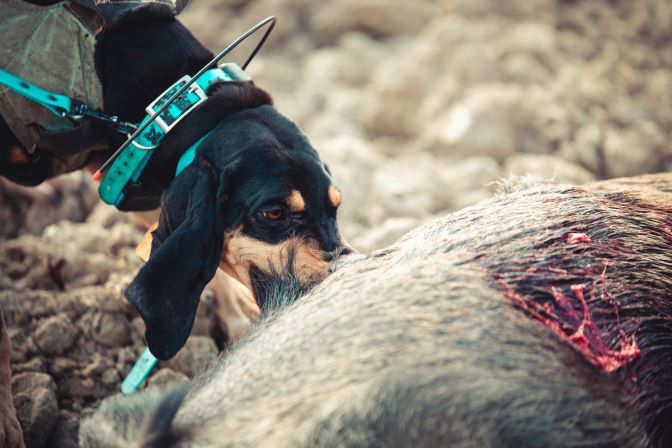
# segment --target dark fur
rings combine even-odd
[[[168,359],[181,348],[188,336],[193,323],[201,292],[213,276],[219,263],[224,232],[230,224],[224,219],[222,208],[226,206],[225,197],[229,187],[225,176],[219,176],[205,158],[199,157],[173,183],[164,198],[159,228],[155,233],[152,255],[126,290],[126,295],[144,319],[147,329],[145,337],[154,355],[161,359]]]
[[[188,391],[186,386],[181,386],[170,390],[162,397],[153,414],[150,415],[143,430],[143,437],[138,444],[138,448],[161,448],[174,445],[182,439],[186,438],[188,434],[181,434],[172,430],[172,422]]]
[[[613,447],[672,446],[672,229],[672,176],[659,175],[583,188],[560,186],[536,187],[486,202],[435,221],[408,234],[392,246],[337,272],[295,303],[293,295],[272,300],[291,304],[263,323],[194,384],[175,419],[171,431],[191,431],[191,436],[174,446],[206,447],[251,446],[316,446]],[[606,372],[511,299],[512,289],[528,304],[552,301],[551,288],[557,287],[571,297],[570,284],[602,288],[602,269],[593,269],[593,264],[609,263],[605,279],[621,313],[620,325],[612,311],[603,310],[603,298],[586,295],[597,330],[611,349],[619,348],[618,325],[636,339],[642,354],[611,373]],[[81,426],[82,447],[119,446],[130,441],[114,433],[98,434],[95,429],[116,418],[101,411]],[[584,231],[592,240],[588,243],[567,243],[566,234]],[[109,406],[123,414],[126,398],[111,398]],[[574,311],[581,313],[580,302],[572,300]],[[136,406],[142,396],[128,400]],[[567,333],[575,331],[567,320]],[[281,296],[289,290],[278,287]]]

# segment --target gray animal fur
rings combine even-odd
[[[653,446],[656,429],[646,415],[644,398],[625,392],[625,382],[617,375],[608,375],[586,362],[581,355],[506,299],[491,278],[493,270],[506,271],[505,260],[522,256],[531,246],[563,248],[557,236],[580,225],[630,241],[652,241],[655,227],[670,217],[657,215],[656,204],[671,202],[672,179],[660,176],[628,181],[627,187],[602,185],[594,189],[543,186],[520,191],[474,206],[414,230],[392,246],[335,273],[308,294],[260,323],[250,335],[222,356],[218,363],[193,383],[173,422],[174,446],[207,447],[458,446],[462,447]],[[144,428],[140,413],[152,414],[162,394],[148,391],[132,397],[111,397],[81,426],[80,439],[82,447],[151,446],[136,444]],[[661,298],[670,302],[671,251],[657,255],[658,263],[642,263],[639,273],[625,279],[625,293],[650,278],[660,278]],[[600,201],[605,197],[635,201],[647,225],[641,225],[632,217],[620,217]],[[623,253],[622,259],[645,257],[650,248],[643,244],[640,253]]]

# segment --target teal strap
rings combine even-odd
[[[72,110],[72,101],[69,97],[51,92],[41,88],[20,78],[0,69],[0,85],[6,86],[13,92],[43,106],[59,117],[69,114]]]
[[[196,155],[196,151],[198,147],[210,134],[210,132],[202,137],[185,151],[180,158],[177,165],[175,176],[179,175],[184,169],[194,161]]]
[[[135,392],[139,388],[149,375],[158,362],[157,358],[154,357],[147,347],[145,348],[141,355],[132,368],[129,373],[123,381],[121,385],[121,390],[123,394],[130,394]]]
[[[226,64],[221,67],[209,70],[199,77],[192,86],[171,103],[117,158],[111,165],[100,184],[99,189],[99,195],[106,203],[118,206],[124,198],[124,189],[129,182],[137,182],[153,153],[170,130],[206,99],[206,92],[215,83],[224,81],[245,80],[252,80],[235,64]],[[149,120],[151,115],[156,111],[174,94],[191,79],[188,75],[179,80],[164,92],[146,108],[148,114],[140,125]],[[182,165],[183,170],[187,165]],[[192,151],[191,147],[187,152]]]

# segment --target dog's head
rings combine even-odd
[[[283,272],[290,260],[295,278],[304,286],[326,276],[330,264],[340,255],[351,251],[340,237],[335,219],[341,200],[339,190],[333,183],[328,170],[306,137],[294,123],[276,111],[253,86],[244,87],[248,101],[235,105],[241,100],[239,87],[225,88],[209,102],[211,108],[220,100],[220,107],[231,109],[198,148],[196,159],[170,183],[162,198],[162,208],[158,226],[152,234],[152,250],[148,261],[128,288],[126,294],[146,322],[146,341],[154,354],[161,359],[171,357],[185,342],[192,326],[200,295],[218,267],[243,283],[255,293],[258,303],[263,303],[263,290],[258,284],[265,276]],[[237,100],[232,101],[232,89],[238,89]]]

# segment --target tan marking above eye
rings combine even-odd
[[[287,198],[287,202],[289,209],[293,212],[301,212],[305,211],[305,201],[301,193],[297,190],[293,190],[291,194]]]
[[[328,191],[328,196],[333,206],[337,208],[341,203],[342,197],[341,199],[341,194],[338,188],[337,189],[334,185],[330,185]]]

